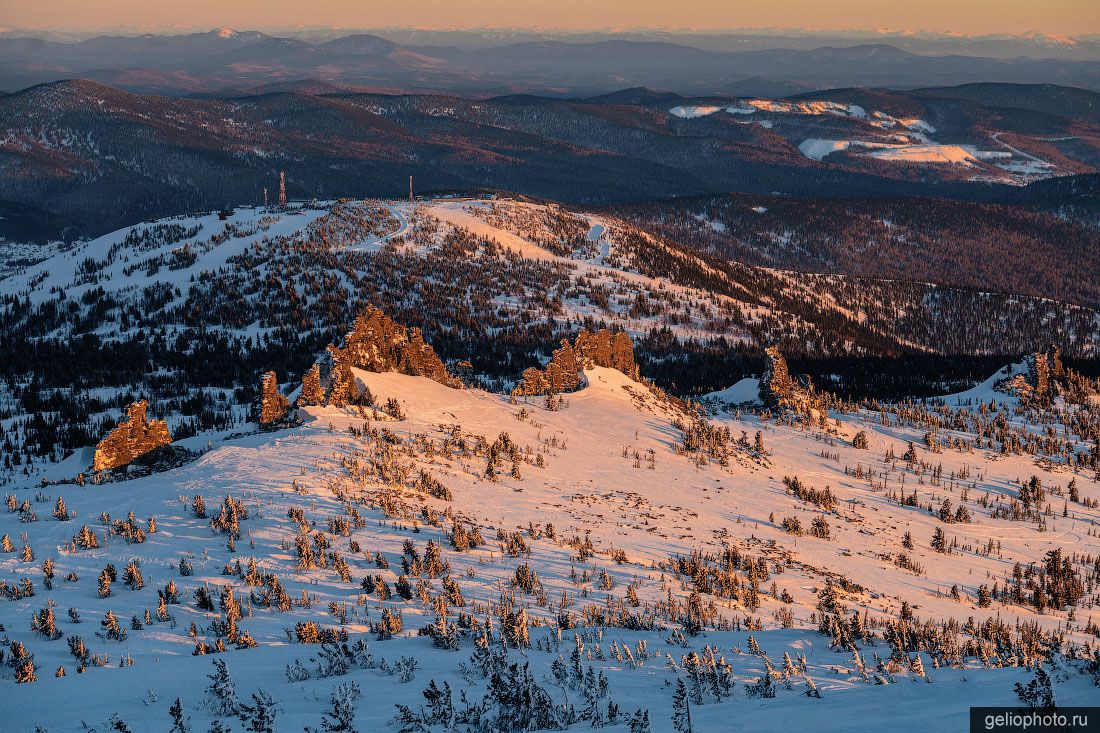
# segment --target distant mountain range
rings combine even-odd
[[[1100,55],[1100,36],[1092,34],[1070,36],[1039,32],[971,36],[923,31],[912,32],[883,29],[836,31],[789,29],[744,29],[701,31],[673,31],[644,29],[590,30],[536,30],[528,28],[439,29],[422,27],[344,28],[304,27],[262,28],[269,35],[299,39],[318,44],[353,35],[374,35],[400,45],[478,49],[534,41],[596,42],[608,40],[643,41],[662,41],[714,51],[728,52],[769,49],[810,50],[824,46],[840,47],[884,43],[920,55],[945,55],[956,54],[1010,59],[1019,57],[1094,60]],[[64,43],[73,43],[98,37],[117,35],[133,37],[158,33],[157,29],[67,32],[44,29],[0,29],[0,37],[29,37]],[[240,33],[231,28],[223,27],[210,32],[228,39]],[[181,34],[181,29],[163,29],[160,33]],[[187,33],[205,30],[196,27]]]
[[[647,86],[689,94],[714,94],[754,78],[807,89],[843,86],[935,86],[976,82],[1054,83],[1100,90],[1100,43],[1070,39],[1018,38],[1010,42],[1018,53],[1005,57],[1003,48],[977,39],[970,45],[886,35],[885,42],[868,43],[868,38],[742,36],[644,33],[543,36],[519,34],[491,38],[457,34],[393,33],[398,40],[371,34],[304,38],[222,28],[211,32],[175,35],[101,36],[70,42],[0,34],[0,88],[12,89],[78,76],[134,91],[181,95],[197,93],[239,93],[263,84],[307,79],[393,90],[440,90],[497,94],[520,91],[562,95],[594,95],[629,86]]]

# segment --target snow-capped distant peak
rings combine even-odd
[[[232,39],[238,37],[239,33],[226,25],[215,30],[214,32],[219,38],[226,39]]]
[[[1052,34],[1036,31],[1021,34],[1021,38],[1028,40],[1040,45],[1053,46],[1074,46],[1078,45],[1077,39],[1064,35]]]

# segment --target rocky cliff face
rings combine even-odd
[[[598,366],[617,369],[633,379],[638,379],[638,368],[634,358],[632,339],[626,332],[613,333],[604,329],[594,333],[582,330],[571,345],[568,340],[563,340],[544,370],[533,368],[525,370],[521,382],[513,392],[518,395],[539,395],[563,393],[575,390],[580,386],[582,369]]]
[[[116,468],[127,465],[139,457],[157,448],[171,443],[171,437],[165,420],[147,420],[147,401],[141,400],[130,405],[127,411],[127,420],[106,436],[96,447],[94,455],[93,470],[97,471]]]

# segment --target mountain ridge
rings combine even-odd
[[[625,79],[641,85],[669,88],[679,93],[707,94],[744,78],[761,76],[778,83],[806,83],[818,87],[857,85],[926,86],[963,81],[1061,81],[1100,90],[1100,62],[1094,57],[1052,59],[928,53],[913,53],[878,39],[864,39],[846,46],[831,45],[825,38],[812,48],[727,48],[693,45],[675,37],[619,37],[523,38],[500,44],[465,47],[409,44],[368,33],[313,39],[248,31],[224,35],[214,32],[175,35],[101,36],[70,43],[0,36],[0,59],[8,66],[0,75],[0,86],[23,86],[68,76],[91,76],[146,92],[156,86],[173,94],[206,93],[246,81],[253,86],[291,77],[306,78],[321,76],[330,81],[362,86],[404,87],[408,90],[449,88],[475,93],[492,93],[504,88],[543,94],[570,88],[573,94],[588,96],[610,92]]]
[[[843,89],[785,99],[721,98],[668,98],[664,93],[577,99],[523,96],[471,98],[458,95],[377,93],[342,86],[251,88],[244,95],[197,99],[135,94],[83,79],[48,83],[0,97],[0,128],[9,131],[0,151],[0,198],[44,208],[67,223],[75,235],[96,235],[136,220],[259,200],[283,170],[295,196],[401,195],[412,174],[420,190],[503,190],[579,204],[618,203],[734,191],[827,197],[911,195],[1014,202],[1027,199],[1004,184],[1027,184],[1047,177],[1088,174],[1100,165],[1100,128],[1085,119],[1073,119],[1074,106],[1051,109],[1048,115],[986,107],[972,101],[894,92]],[[104,209],[97,195],[121,191],[127,204]],[[35,179],[34,201],[19,181]],[[351,119],[370,121],[359,130]]]

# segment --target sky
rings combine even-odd
[[[378,28],[390,26],[419,26],[441,28],[525,27],[568,30],[649,28],[701,30],[759,28],[803,28],[811,30],[874,29],[945,32],[972,35],[1038,31],[1061,36],[1100,33],[1100,2],[1093,0],[871,0],[550,0],[312,0],[289,2],[285,0],[0,0],[0,27],[81,31],[105,29],[162,30],[172,28],[191,30],[228,26],[243,30],[285,26],[331,26],[337,28]]]

